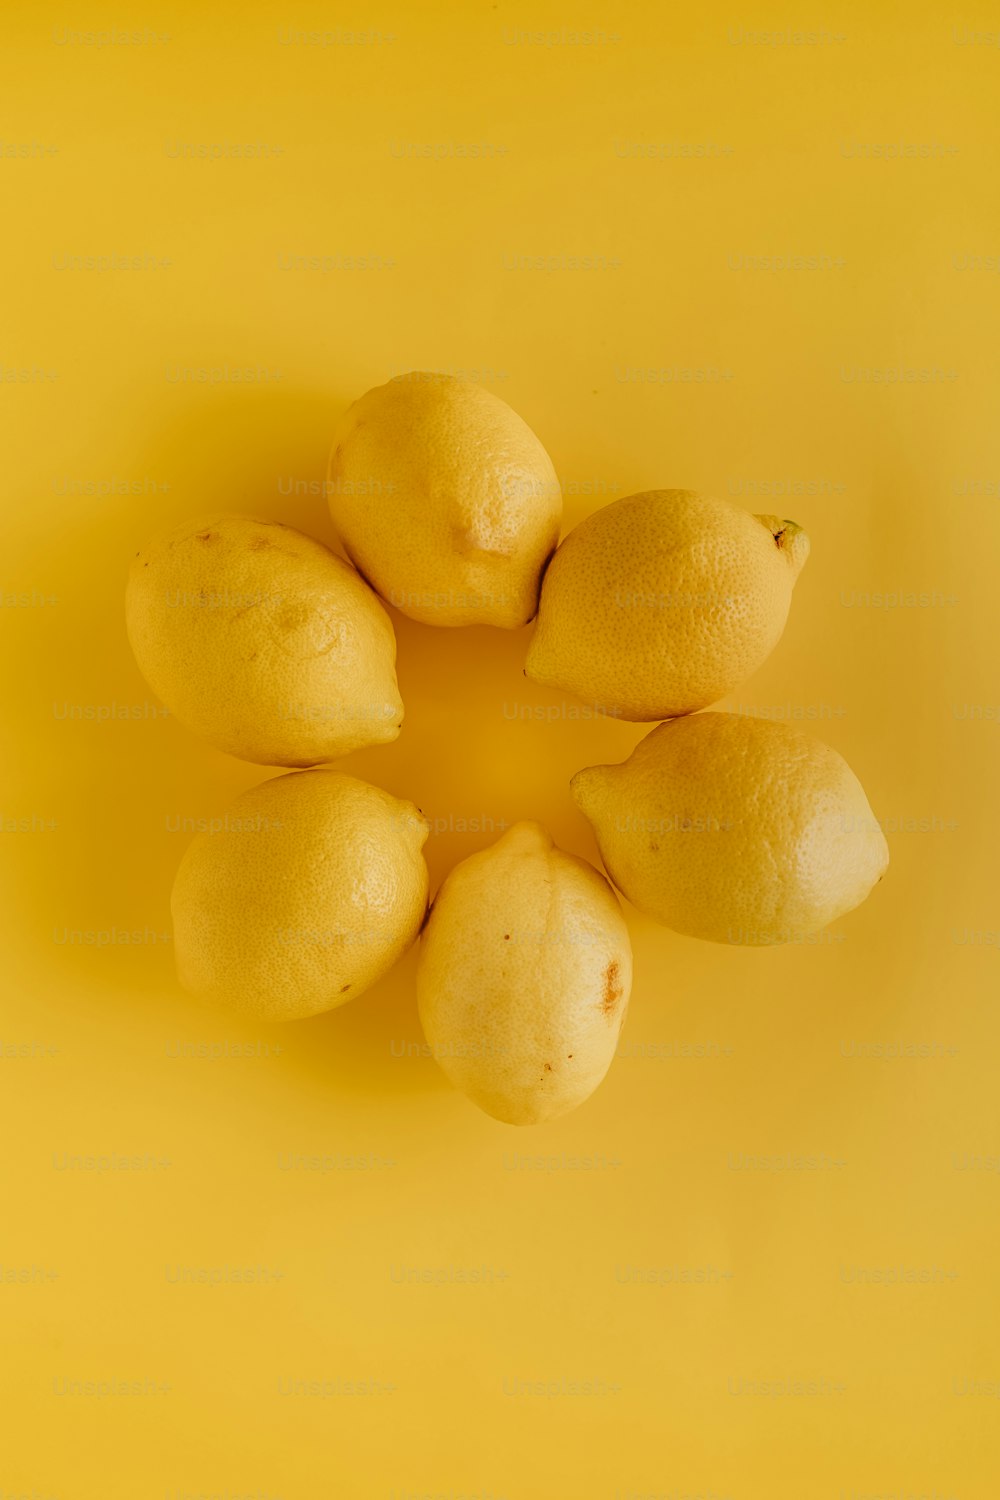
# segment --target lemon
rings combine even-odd
[[[217,831],[199,834],[186,851],[176,876],[171,900],[177,968],[182,984],[194,994],[266,1021],[294,1020],[328,1010],[355,998],[389,969],[414,941],[426,911],[428,876],[421,850],[429,827],[417,808],[374,786],[330,769],[295,772],[264,782],[235,799]]]
[[[140,550],[132,561],[126,599],[127,632],[140,669],[154,691],[181,722],[219,748],[245,760],[270,765],[307,766],[398,737],[403,711],[395,676],[395,635],[387,611],[356,572],[319,542],[283,525],[240,515],[222,515],[184,524]]]
[[[534,433],[507,404],[483,388],[449,376],[414,371],[366,393],[347,410],[336,429],[327,475],[330,510],[347,554],[386,601],[413,619],[437,626],[491,625],[514,629],[535,615],[542,569],[557,543],[561,511],[560,486],[550,459]]]
[[[606,880],[588,862],[557,849],[540,824],[522,821],[511,828],[491,847],[472,855],[452,869],[435,898],[422,940],[417,982],[420,1017],[431,1050],[452,1082],[488,1114],[509,1124],[529,1125],[561,1115],[581,1104],[601,1083],[614,1056],[631,989],[632,961],[628,932],[617,898]]]
[[[564,538],[546,573],[525,671],[536,682],[562,688],[624,719],[646,721],[686,714],[720,700],[761,665],[783,633],[794,584],[810,550],[807,536],[796,523],[748,513],[728,502],[688,491],[662,490],[630,495],[592,514]]]
[[[889,865],[886,840],[856,776],[836,750],[784,724],[711,711],[658,726],[642,740],[626,763],[582,769],[570,783],[575,802],[594,826],[604,863],[615,884],[637,908],[681,933],[721,942],[755,945],[802,941],[863,902]]]

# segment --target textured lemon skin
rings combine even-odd
[[[237,798],[228,811],[225,831],[199,834],[186,851],[176,875],[171,900],[177,970],[183,986],[196,995],[264,1021],[288,1021],[313,1015],[349,1002],[389,970],[416,938],[426,911],[429,875],[421,852],[429,827],[416,807],[366,783],[333,770],[319,769],[291,773],[266,781]]]
[[[375,594],[352,568],[317,541],[281,524],[239,515],[218,515],[185,524],[145,546],[132,560],[126,595],[126,625],[133,652],[147,682],[180,722],[222,750],[248,761],[268,765],[309,766],[369,745],[387,743],[398,737],[403,711],[395,676],[395,638],[391,620]]]
[[[582,1103],[601,1083],[613,1059],[632,987],[632,953],[626,924],[617,898],[607,881],[587,862],[557,849],[541,825],[524,821],[509,829],[496,844],[467,858],[451,871],[435,898],[422,940],[417,979],[418,1006],[426,1040],[449,1079],[490,1116],[511,1125],[531,1125],[566,1113]]]
[[[693,712],[723,698],[761,665],[783,634],[794,583],[809,551],[808,538],[795,523],[755,516],[726,501],[688,491],[662,489],[628,496],[592,514],[565,537],[547,569],[525,671],[536,682],[564,689],[627,720],[650,721]]]
[[[714,941],[758,946],[805,939],[861,903],[888,868],[888,847],[858,779],[836,750],[784,724],[713,711],[660,725],[646,736],[624,764],[583,769],[570,782],[574,800],[594,826],[605,867],[620,890],[640,910],[681,933]]]
[[[541,573],[558,540],[562,492],[550,458],[533,432],[505,402],[479,386],[448,376],[414,372],[367,392],[346,411],[335,431],[328,472],[330,510],[347,553],[382,597],[412,619],[438,626],[490,625],[513,629],[524,624],[536,614]]]

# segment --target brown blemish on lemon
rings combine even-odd
[[[624,990],[619,978],[620,968],[619,961],[615,958],[608,965],[604,975],[604,983],[601,1007],[605,1016],[610,1019],[614,1016],[619,1002],[622,997]]]

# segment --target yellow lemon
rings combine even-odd
[[[416,938],[426,910],[429,875],[421,852],[429,827],[416,807],[364,782],[330,769],[290,773],[262,783],[236,799],[216,830],[198,834],[186,852],[176,875],[171,901],[177,968],[182,984],[195,994],[267,1021],[293,1020],[329,1010],[354,998],[390,969]]]
[[[794,522],[750,514],[726,501],[682,490],[659,490],[628,496],[590,515],[563,540],[545,575],[538,616],[526,663],[527,675],[540,683],[560,687],[626,720],[648,721],[686,714],[720,700],[761,665],[782,635],[795,582],[809,552],[808,537]]]
[[[421,944],[417,982],[420,1016],[428,1043],[447,1076],[485,1112],[508,1124],[529,1125],[561,1115],[581,1104],[601,1083],[613,1058],[631,991],[632,961],[628,932],[617,898],[606,880],[587,862],[558,849],[540,824],[522,821],[507,831],[494,845],[467,858],[449,873],[434,901]]]
[[[398,737],[403,711],[395,676],[395,637],[390,618],[375,595],[354,570],[317,541],[283,525],[240,515],[222,515],[184,524],[140,550],[132,561],[126,599],[127,631],[136,659],[149,685],[183,724],[226,752],[252,762],[274,765],[307,766]]]
[[[887,842],[856,776],[836,750],[786,725],[714,711],[662,724],[645,736],[624,764],[582,769],[570,782],[574,800],[593,825],[606,868],[619,889],[639,909],[681,933],[720,942],[761,945],[803,940],[863,902],[888,867]]]
[[[347,554],[386,601],[415,620],[438,626],[490,625],[511,628],[525,624],[536,613],[541,573],[557,542],[561,511],[561,490],[550,459],[534,433],[507,404],[483,388],[449,376],[415,371],[368,392],[346,411],[335,432],[328,474],[329,507]]]

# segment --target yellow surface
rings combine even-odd
[[[700,1495],[746,1500],[902,1495],[994,1500],[998,1462],[997,734],[998,69],[996,7],[568,6],[56,6],[22,4],[5,11],[0,69],[3,220],[3,910],[0,1495],[116,1500],[183,1495],[548,1500]],[[621,1056],[592,1102],[556,1124],[518,1133],[477,1113],[420,1051],[411,956],[360,1003],[280,1033],[205,1013],[174,985],[168,934],[168,891],[190,821],[213,816],[263,773],[208,749],[157,712],[124,640],[122,597],[129,555],[155,529],[207,510],[246,509],[333,538],[321,489],[330,430],[349,399],[412,367],[477,372],[538,431],[566,485],[569,522],[622,493],[667,485],[711,490],[803,523],[814,544],[781,645],[726,706],[802,720],[846,755],[889,833],[892,869],[873,897],[814,944],[747,952],[676,937],[630,914],[637,975]],[[567,786],[578,767],[624,757],[646,727],[595,721],[521,677],[527,632],[435,631],[396,616],[406,723],[399,741],[341,764],[422,806],[439,829],[427,845],[433,880],[515,818],[540,818],[566,849],[597,857]]]

